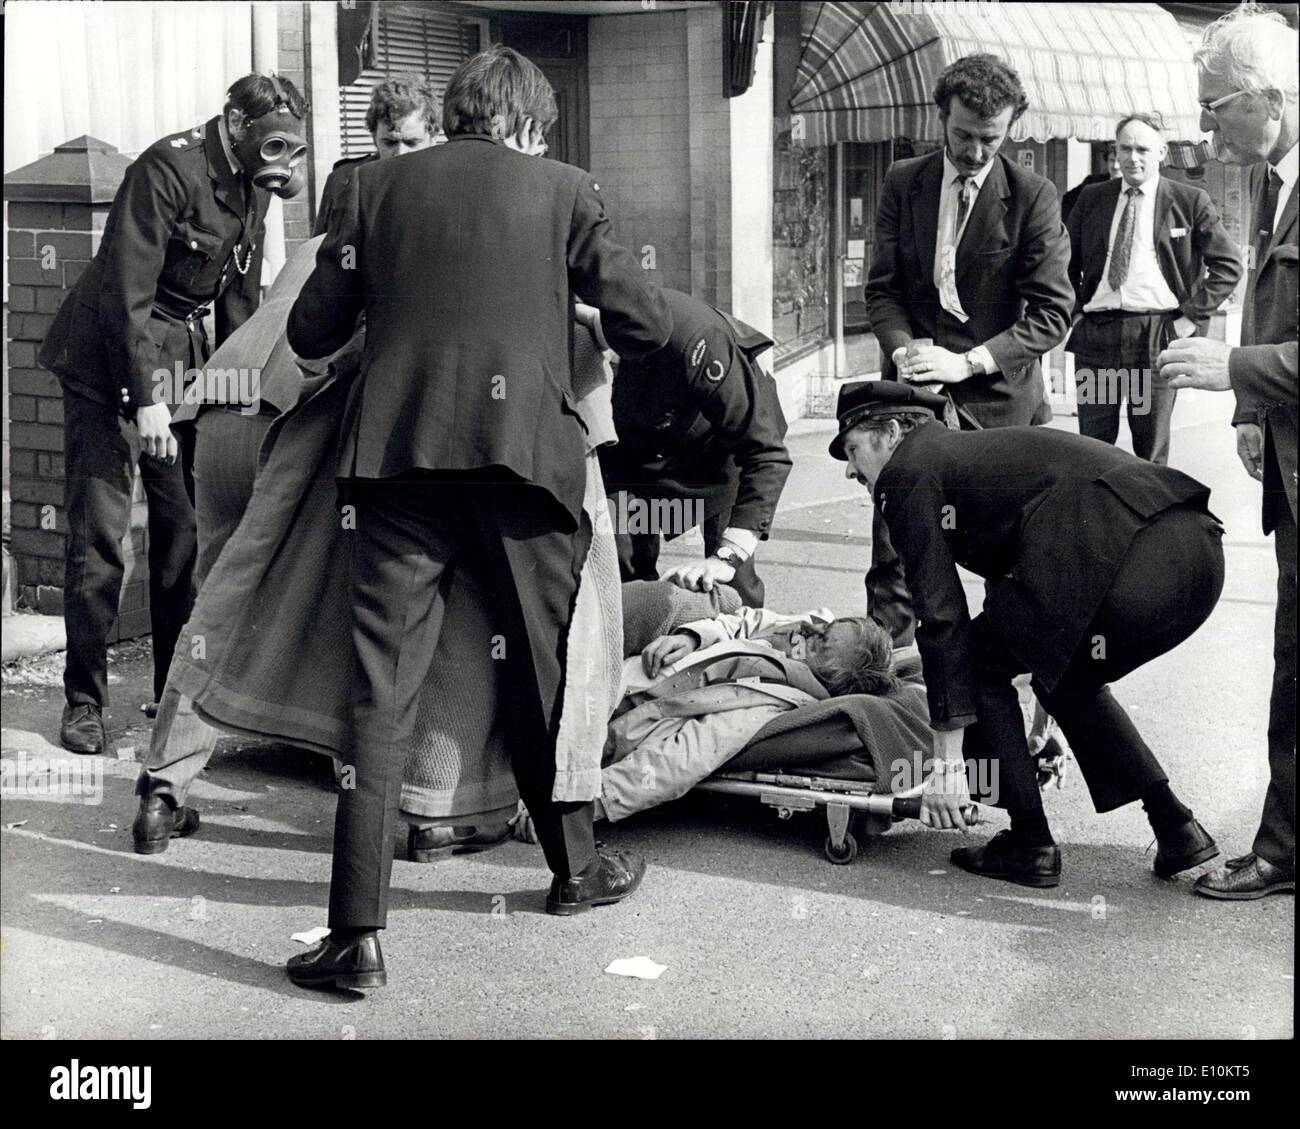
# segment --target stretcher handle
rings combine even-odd
[[[894,797],[892,804],[892,813],[895,818],[903,818],[918,819],[921,811],[921,797],[917,796]],[[972,803],[961,807],[963,817],[968,826],[973,826],[979,822],[979,804]]]

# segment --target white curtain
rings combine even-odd
[[[247,0],[183,3],[12,0],[5,7],[4,171],[9,172],[53,151],[54,146],[86,133],[105,141],[133,156],[162,136],[189,127],[220,112],[229,83],[252,70],[252,3]]]

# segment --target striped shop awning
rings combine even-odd
[[[843,141],[942,140],[941,121],[931,95],[940,72],[957,58],[974,53],[997,54],[1016,69],[1026,89],[1031,108],[1012,126],[1011,141],[1071,138],[1082,141],[1110,140],[1118,118],[1131,111],[1155,112],[1165,123],[1172,164],[1183,168],[1203,163],[1211,153],[1199,127],[1196,74],[1188,37],[1171,14],[1149,3],[1015,3],[894,0],[885,3],[841,2],[805,3],[801,15],[801,55],[790,104],[793,140],[813,146]]]

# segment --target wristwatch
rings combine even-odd
[[[964,353],[964,358],[966,362],[969,376],[977,376],[985,374],[984,365],[973,349]]]
[[[713,558],[721,561],[734,569],[738,569],[744,562],[746,558],[742,556],[740,552],[730,547],[725,546],[718,549],[712,554]]]

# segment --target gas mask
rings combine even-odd
[[[244,118],[244,134],[239,140],[231,139],[232,150],[244,171],[256,186],[285,199],[295,196],[305,185],[305,157],[308,145],[303,135],[303,120],[294,115],[288,106],[280,105],[255,119]]]

